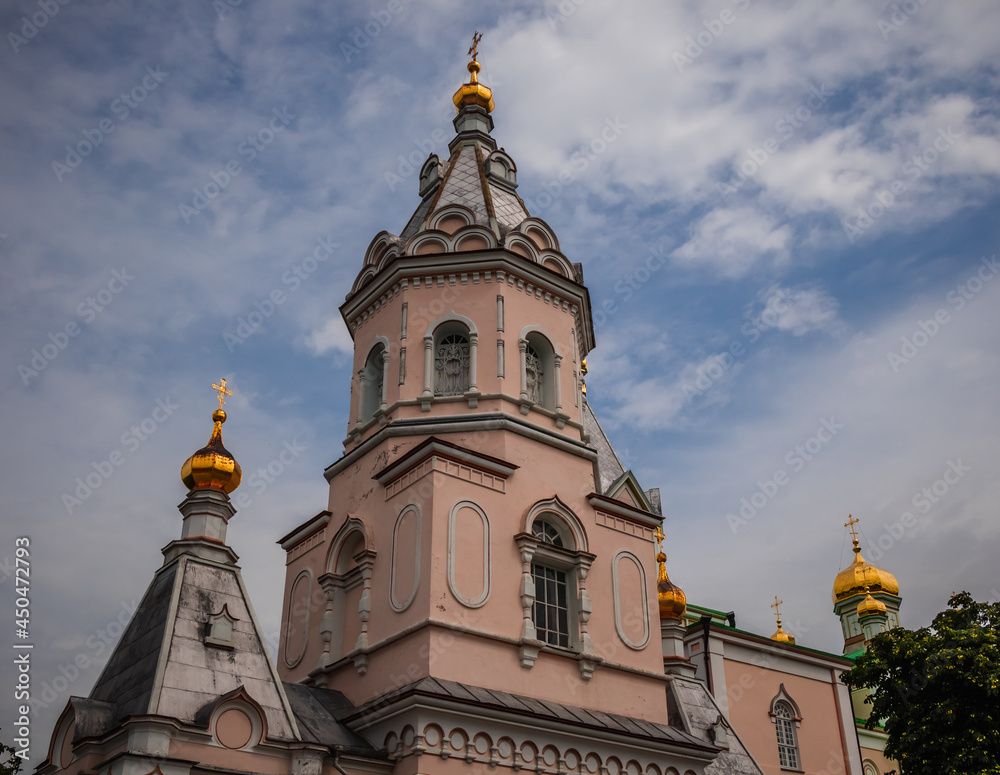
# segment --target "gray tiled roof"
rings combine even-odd
[[[625,470],[595,415],[589,403],[584,400],[583,405],[583,422],[584,428],[589,437],[589,445],[598,453],[598,466],[600,494],[606,494],[614,483],[624,475]]]
[[[713,741],[709,730],[715,726],[721,716],[720,710],[702,682],[692,679],[675,677],[670,679],[667,696],[668,700],[668,710],[671,725],[707,742]],[[728,749],[723,749],[719,755],[705,770],[706,775],[763,775],[762,770],[749,753],[733,729],[726,723]]]
[[[452,681],[428,677],[394,690],[357,708],[354,715],[363,716],[375,708],[383,708],[397,699],[410,694],[428,695],[510,712],[570,723],[576,726],[647,739],[658,742],[710,748],[715,748],[711,744],[680,729],[640,719],[513,694],[498,690],[472,686]]]
[[[300,733],[305,740],[329,746],[336,746],[341,750],[360,755],[374,756],[378,752],[367,741],[340,723],[338,719],[354,711],[354,706],[338,691],[284,682],[283,687],[297,721]]]
[[[477,224],[489,226],[491,217],[495,217],[504,230],[514,229],[529,215],[521,200],[513,193],[491,182],[483,170],[483,152],[474,142],[459,147],[442,169],[442,182],[439,189],[424,198],[407,223],[400,236],[405,242],[420,231],[433,206],[434,211],[446,205],[457,204],[467,207],[473,212]]]
[[[90,699],[112,704],[115,708],[116,720],[127,716],[147,713],[171,601],[177,567],[175,563],[157,574],[140,603],[90,695]]]
[[[242,585],[239,568],[206,563],[192,557],[184,557],[158,571],[88,698],[111,706],[115,722],[133,715],[156,714],[194,723],[201,709],[227,693],[243,687],[262,707],[267,718],[269,739],[295,740],[295,734]],[[205,628],[211,615],[220,612],[224,605],[234,620],[232,649],[220,649],[205,643]]]

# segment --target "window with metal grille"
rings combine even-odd
[[[782,768],[800,770],[799,757],[793,720],[794,714],[786,702],[777,702],[774,707],[776,731],[779,756],[779,763]]]
[[[536,563],[532,563],[531,569],[535,587],[535,599],[533,611],[533,618],[538,639],[548,644],[567,648],[570,646],[569,631],[568,583],[566,572]]]
[[[465,334],[455,333],[444,336],[438,343],[435,352],[435,395],[461,395],[469,389],[470,349],[469,339]]]

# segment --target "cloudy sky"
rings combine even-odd
[[[337,312],[373,235],[384,228],[398,233],[418,201],[414,165],[451,139],[452,93],[463,79],[472,31],[485,33],[479,56],[496,100],[494,135],[518,163],[521,197],[556,230],[566,255],[583,264],[595,307],[598,347],[590,356],[589,398],[628,467],[663,495],[671,575],[695,603],[736,612],[739,626],[770,634],[774,594],[801,644],[837,652],[843,643],[830,603],[831,579],[850,559],[844,521],[859,515],[866,555],[894,572],[902,585],[904,625],[926,625],[954,590],[968,589],[977,599],[1000,598],[998,335],[1000,331],[1000,135],[997,62],[1000,7],[990,2],[647,3],[564,0],[560,3],[262,2],[247,0],[153,3],[16,0],[0,11],[0,252],[3,532],[0,542],[3,611],[12,612],[14,537],[30,536],[35,696],[50,688],[35,724],[35,762],[69,694],[87,695],[114,636],[162,559],[158,549],[179,534],[180,464],[210,434],[211,382],[225,376],[235,390],[224,438],[248,476],[292,444],[305,449],[277,478],[257,485],[229,531],[262,623],[276,641],[284,559],[274,540],[326,506],[322,469],[338,458],[346,431],[351,342]],[[276,288],[288,294],[259,327],[240,326]],[[301,262],[316,251],[326,259],[309,273]]]

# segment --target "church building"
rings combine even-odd
[[[865,563],[855,538],[855,560],[835,581],[833,605],[845,628],[843,656],[803,647],[780,627],[771,638],[740,630],[733,615],[689,604],[667,574],[659,490],[647,490],[624,468],[586,399],[587,354],[596,346],[590,299],[582,265],[563,254],[553,228],[528,212],[518,192],[517,165],[493,137],[494,95],[480,83],[474,45],[468,79],[453,96],[457,114],[447,159],[431,154],[419,172],[419,204],[400,232],[375,235],[340,310],[355,344],[350,413],[342,454],[325,469],[330,498],[321,510],[279,541],[287,556],[281,636],[276,663],[271,662],[227,532],[236,511],[228,496],[240,484],[240,465],[222,443],[224,380],[209,442],[183,464],[180,537],[163,548],[164,559],[89,697],[69,699],[37,775],[179,775],[257,773],[280,775],[463,775],[528,771],[542,775],[776,775],[782,772],[877,775],[892,766],[881,756],[884,740],[857,727],[867,708],[839,679],[873,633],[898,624],[899,587],[892,575]]]

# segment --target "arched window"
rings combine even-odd
[[[873,762],[869,760],[865,760],[863,763],[863,775],[880,775],[877,767]]]
[[[559,547],[563,547],[563,540],[561,535],[557,528],[553,526],[551,522],[543,518],[535,519],[535,521],[532,526],[532,533],[545,543]]]
[[[323,650],[318,667],[325,667],[351,654],[356,668],[362,676],[367,669],[368,625],[371,613],[371,582],[375,553],[369,546],[366,529],[360,520],[351,518],[343,525],[334,538],[327,562],[327,572],[317,579],[324,592],[326,606],[320,629]]]
[[[546,551],[536,552],[536,560],[532,562],[531,571],[535,587],[535,598],[533,606],[533,618],[538,640],[553,646],[568,648],[573,645],[570,626],[572,601],[575,596],[575,586],[572,582],[571,568],[564,557]],[[544,514],[535,519],[531,528],[532,534],[548,547],[567,549],[563,534],[549,515]]]
[[[578,518],[557,497],[534,504],[524,516],[523,531],[515,536],[522,562],[521,597],[523,618],[520,651],[521,667],[531,668],[542,645],[575,651],[581,676],[588,681],[598,663],[588,631],[588,623],[592,609],[586,585],[587,576],[595,556],[589,553],[586,533]]]
[[[470,341],[467,331],[448,328],[435,336],[434,361],[435,374],[434,395],[462,395],[470,388]]]
[[[371,351],[367,359],[361,377],[361,406],[360,421],[365,422],[373,417],[384,402],[385,368],[385,361],[384,354],[386,350],[384,345],[378,344]]]
[[[559,359],[548,339],[541,333],[529,330],[520,342],[522,371],[521,395],[522,410],[525,414],[532,404],[552,410],[560,410],[558,363]]]
[[[784,701],[778,701],[774,703],[773,709],[777,740],[780,766],[785,769],[800,770],[800,764],[794,720],[795,714],[790,705]]]

